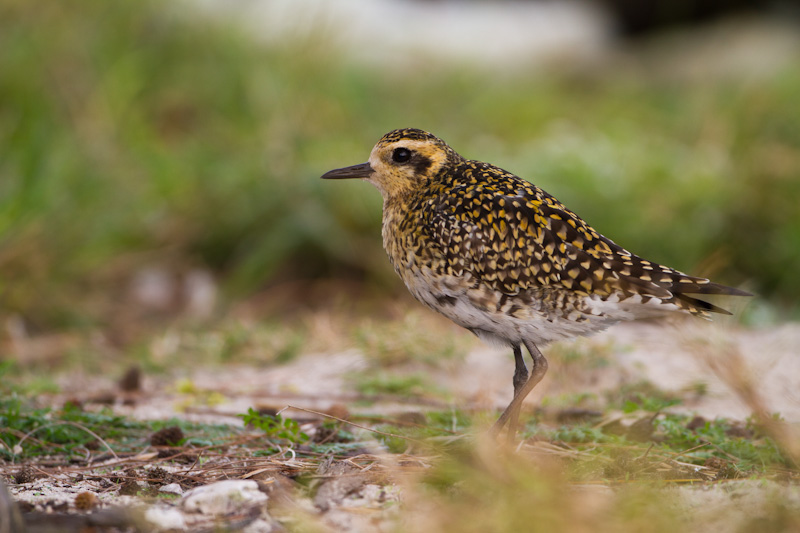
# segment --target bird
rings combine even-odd
[[[368,162],[328,171],[322,179],[362,179],[377,187],[383,198],[382,243],[397,274],[418,301],[488,342],[510,347],[514,353],[513,398],[489,432],[497,436],[506,427],[509,439],[515,438],[522,401],[547,373],[548,363],[540,349],[551,342],[592,334],[619,322],[681,313],[709,319],[712,313],[732,314],[702,299],[707,295],[752,296],[745,291],[692,276],[637,256],[605,237],[540,187],[492,164],[464,158],[439,137],[414,127],[389,131],[373,146]],[[529,373],[521,351],[524,346],[532,359]]]

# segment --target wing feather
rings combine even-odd
[[[744,291],[710,282],[706,279],[688,276],[676,270],[638,257],[600,234],[574,213],[541,189],[511,174],[489,165],[479,164],[488,167],[479,169],[488,179],[468,182],[451,189],[436,200],[425,225],[433,242],[441,246],[443,260],[439,268],[457,276],[467,273],[492,289],[511,296],[532,289],[550,289],[605,298],[614,295],[622,300],[633,295],[644,296],[643,301],[654,299],[673,304],[692,313],[705,316],[707,312],[728,313],[725,310],[686,294],[713,294],[748,295]]]

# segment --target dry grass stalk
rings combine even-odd
[[[772,438],[791,459],[796,464],[800,464],[800,436],[796,428],[771,415],[768,405],[761,392],[758,383],[758,372],[747,364],[738,346],[730,340],[719,335],[693,338],[688,343],[688,348],[724,383],[733,390],[742,402],[751,410],[753,418],[766,434]]]

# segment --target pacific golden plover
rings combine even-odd
[[[710,312],[731,314],[694,295],[750,295],[746,292],[685,274],[634,255],[603,236],[544,190],[492,164],[463,158],[438,137],[418,129],[398,129],[385,134],[372,150],[368,162],[327,172],[322,179],[363,178],[378,188],[383,197],[383,243],[393,266],[415,298],[480,337],[512,347],[515,359],[514,397],[492,429],[496,435],[508,422],[510,436],[514,436],[521,403],[546,372],[548,363],[538,348],[552,341],[596,332],[620,321],[653,317],[676,311],[707,318]],[[534,363],[529,376],[521,351],[524,344]]]

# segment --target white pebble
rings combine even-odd
[[[159,490],[159,492],[175,494],[181,495],[185,493],[181,486],[177,483],[172,483],[167,485],[162,486]]]
[[[252,480],[226,480],[195,488],[189,491],[182,497],[181,504],[185,510],[206,514],[221,515],[233,512],[265,502],[269,497],[258,489],[258,484]]]

